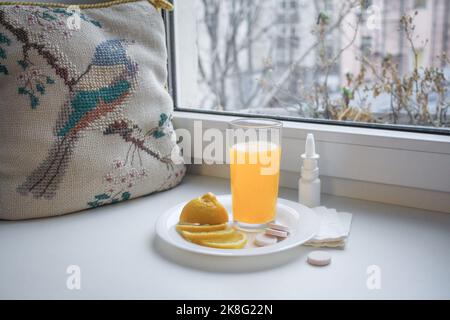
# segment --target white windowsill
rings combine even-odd
[[[0,268],[0,299],[241,299],[450,299],[448,284],[450,279],[448,268],[450,257],[447,245],[450,241],[450,215],[325,195],[322,202],[325,206],[353,214],[351,231],[345,250],[328,250],[332,255],[332,265],[319,269],[306,264],[306,255],[315,248],[299,246],[273,256],[234,259],[204,256],[181,251],[157,240],[154,227],[157,219],[162,213],[179,202],[186,201],[208,191],[218,194],[229,193],[229,181],[216,178],[188,175],[180,186],[168,191],[113,205],[55,218],[16,222],[0,221],[0,250],[2,257]],[[82,290],[68,290],[66,269],[72,263],[81,267]],[[365,284],[368,278],[367,267],[377,265],[381,270],[381,290],[369,290]],[[295,201],[296,193],[293,189],[280,188],[280,197]]]
[[[330,194],[444,212],[450,213],[450,136],[413,133],[397,131],[302,123],[285,121],[283,131],[283,152],[281,186],[297,189],[300,165],[300,156],[303,152],[306,133],[313,132],[316,138],[318,151],[321,155],[320,166],[323,192]],[[194,120],[202,120],[203,129],[210,128],[226,129],[229,121],[237,117],[176,111],[174,117],[175,128],[184,128],[192,133]],[[203,165],[192,165],[191,171],[198,174],[221,177],[228,177],[228,169],[226,165]]]

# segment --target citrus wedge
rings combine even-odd
[[[189,201],[184,207],[180,215],[179,222],[181,224],[205,224],[209,225],[222,224],[228,222],[229,218],[226,208],[221,204],[213,193],[209,193]]]
[[[247,242],[247,235],[238,231],[234,231],[234,232],[231,237],[219,239],[201,240],[198,244],[209,247],[221,249],[240,249],[244,248]]]
[[[218,240],[220,241],[221,239],[225,240],[234,236],[235,230],[230,228],[230,229],[216,231],[206,232],[197,232],[181,231],[181,235],[186,239],[190,241],[198,243],[199,241],[206,240]]]
[[[228,223],[222,223],[224,224],[208,225],[204,225],[184,224],[177,224],[176,229],[179,232],[183,231],[194,232],[207,232],[224,230],[228,227]]]

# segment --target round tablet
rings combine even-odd
[[[316,266],[325,266],[331,263],[331,256],[328,252],[324,251],[313,251],[308,254],[307,260],[309,264]]]
[[[273,223],[269,223],[268,226],[269,228],[277,230],[286,232],[290,232],[290,231],[289,227],[288,227],[277,222],[271,222]]]
[[[266,235],[269,235],[278,237],[282,238],[286,238],[288,237],[288,233],[284,231],[274,230],[276,229],[273,229],[269,228],[265,230]]]
[[[277,243],[278,240],[277,237],[269,235],[263,233],[259,233],[261,234],[256,235],[255,240],[255,244],[260,247],[272,245]]]

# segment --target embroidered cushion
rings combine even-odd
[[[160,13],[153,3],[166,4],[161,0],[156,1],[117,1],[105,4],[74,8],[63,5],[0,5],[0,218],[14,220],[58,215],[118,202],[174,187],[179,183],[185,172],[171,121],[173,105],[165,86],[167,74],[164,24]]]

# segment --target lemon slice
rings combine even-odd
[[[235,230],[230,228],[230,229],[216,231],[206,232],[197,232],[181,231],[182,236],[186,239],[193,242],[198,242],[202,240],[215,240],[226,239],[232,237],[235,232]]]
[[[207,232],[224,230],[228,227],[228,223],[222,223],[224,224],[208,225],[203,225],[183,224],[177,224],[176,229],[177,231],[182,232],[180,231],[197,232]]]
[[[238,231],[235,231],[233,235],[230,237],[224,239],[220,239],[202,240],[198,243],[201,245],[214,248],[223,249],[240,249],[244,248],[247,242],[247,238],[246,234],[243,233]]]

